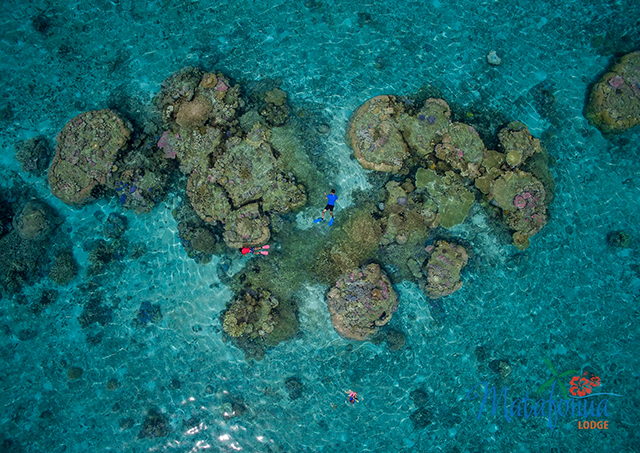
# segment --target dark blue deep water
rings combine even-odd
[[[7,452],[417,452],[640,452],[640,342],[638,329],[640,282],[640,130],[636,128],[614,137],[605,137],[582,116],[588,89],[617,57],[640,48],[640,3],[633,0],[517,1],[513,0],[347,1],[332,0],[190,1],[155,0],[22,1],[4,0],[0,9],[0,196],[4,224],[26,198],[37,197],[56,209],[80,273],[69,285],[56,285],[42,275],[12,294],[4,292],[0,307],[0,451]],[[480,204],[474,207],[464,223],[447,232],[470,246],[474,257],[462,273],[463,288],[451,296],[430,303],[413,282],[395,284],[401,303],[390,324],[406,336],[406,345],[394,353],[384,344],[343,340],[332,328],[324,297],[326,286],[309,283],[298,292],[300,331],[255,362],[223,337],[219,315],[234,295],[225,278],[264,257],[240,258],[238,253],[215,256],[205,265],[187,257],[171,210],[180,204],[180,191],[170,192],[152,212],[136,215],[111,195],[81,209],[68,207],[50,193],[46,177],[24,173],[14,155],[17,142],[42,135],[54,147],[56,135],[71,118],[85,111],[112,107],[133,120],[150,106],[164,79],[186,65],[221,71],[249,90],[265,82],[286,90],[300,123],[323,132],[308,140],[307,153],[341,196],[341,210],[353,205],[355,189],[368,190],[370,174],[355,161],[344,137],[349,116],[363,101],[380,94],[409,95],[428,85],[466,116],[523,121],[553,157],[556,191],[548,222],[526,251],[518,251],[504,235],[496,234]],[[559,379],[566,387],[574,374],[594,373],[601,381],[593,412],[586,420],[608,420],[608,430],[578,429],[584,417],[565,405],[552,414],[554,429],[549,429],[548,408],[527,418],[517,416],[518,401],[554,376],[546,361],[559,373],[576,370]],[[113,211],[126,217],[127,259],[114,253],[112,265],[97,276],[89,274],[89,253],[105,235],[105,220]],[[494,416],[491,397],[481,412],[482,388],[474,388],[480,399],[468,399],[468,391],[481,381],[508,391],[509,408],[515,400],[516,417],[506,419],[502,399]],[[326,229],[310,229],[323,200],[314,200],[290,219],[298,229],[326,235]],[[494,49],[502,59],[500,67],[487,64],[486,55]],[[345,404],[345,389],[358,391],[360,403]],[[628,234],[629,244],[611,243],[612,231]],[[563,398],[556,384],[553,403]]]

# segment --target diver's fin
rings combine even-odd
[[[266,251],[260,251],[260,254],[264,255],[268,255],[270,253]]]
[[[318,218],[314,220],[314,223],[318,223],[324,220],[322,219],[324,218]]]
[[[265,245],[260,248],[264,249],[269,249],[270,247],[270,245]]]
[[[329,222],[329,224],[328,222],[329,226],[332,226],[334,222],[334,218],[332,217]]]

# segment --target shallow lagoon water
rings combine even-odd
[[[330,125],[316,159],[341,196],[340,210],[350,206],[354,189],[368,189],[367,174],[352,157],[343,137],[350,113],[370,97],[381,94],[412,94],[426,84],[438,89],[449,103],[471,113],[487,110],[508,120],[522,120],[555,158],[556,195],[548,223],[523,253],[495,234],[479,206],[451,234],[472,244],[474,259],[464,271],[461,291],[431,304],[413,282],[396,285],[401,304],[390,325],[406,334],[406,346],[394,353],[384,346],[341,339],[331,327],[322,286],[308,284],[300,296],[300,334],[270,350],[261,362],[245,361],[243,352],[223,340],[218,316],[234,294],[218,278],[219,257],[202,266],[185,256],[171,211],[181,200],[172,194],[150,214],[123,212],[114,198],[77,210],[65,206],[50,194],[45,179],[19,174],[65,218],[82,275],[60,291],[58,300],[38,315],[5,297],[0,310],[2,363],[0,424],[4,451],[47,452],[240,451],[272,452],[549,451],[638,451],[638,296],[640,292],[638,128],[608,141],[582,115],[587,88],[617,55],[640,49],[640,6],[634,1],[545,1],[528,4],[512,1],[343,2],[339,1],[190,2],[138,2],[122,0],[70,2],[3,2],[0,48],[2,183],[11,186],[18,168],[13,149],[15,142],[42,134],[52,140],[68,120],[83,111],[114,106],[130,112],[150,103],[164,78],[188,64],[222,71],[248,87],[262,79],[279,79],[293,105],[307,110],[310,120]],[[622,395],[609,397],[608,431],[578,430],[579,417],[563,417],[553,431],[544,417],[505,419],[486,410],[478,420],[479,400],[467,400],[467,392],[480,381],[498,382],[489,362],[506,359],[513,369],[506,382],[510,400],[532,393],[551,376],[545,357],[561,372],[573,368],[593,370],[602,380],[602,392]],[[102,278],[102,291],[119,304],[109,324],[81,328],[83,274],[88,262],[82,243],[98,235],[102,227],[96,213],[122,212],[129,218],[128,241],[146,243],[147,254]],[[142,439],[137,437],[150,407],[167,414],[172,428],[166,438]],[[141,329],[131,324],[143,300],[161,304],[163,321]],[[324,200],[313,200],[296,216],[297,228],[308,229]],[[624,249],[607,245],[607,233],[623,229],[632,235],[632,246]],[[533,94],[540,85],[552,91],[556,100],[551,109],[542,109]],[[295,376],[303,384],[302,397],[291,400],[285,382]],[[416,428],[409,417],[424,406],[429,426]],[[357,390],[362,402],[345,405],[344,389]],[[239,401],[247,410],[232,419],[223,413]],[[504,62],[496,67],[487,64],[485,57],[494,49]],[[74,365],[85,370],[79,379],[69,380],[66,371]],[[45,282],[23,290],[27,297],[37,297]],[[428,396],[422,407],[410,393],[419,388]],[[32,328],[38,335],[23,342],[16,333]],[[238,271],[248,261],[237,259],[231,271]],[[106,388],[110,378],[120,383],[114,391]]]

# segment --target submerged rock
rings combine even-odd
[[[363,268],[356,268],[352,272],[342,275],[326,295],[328,307],[334,329],[343,337],[359,340],[365,340],[377,332],[378,328],[388,323],[398,306],[398,298],[389,280],[377,264],[371,264]]]

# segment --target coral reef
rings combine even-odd
[[[328,292],[326,296],[328,308],[334,328],[341,336],[357,340],[365,340],[377,332],[379,327],[387,324],[398,307],[398,298],[389,280],[377,264],[371,264],[362,268],[355,268],[352,272],[342,275]]]
[[[178,225],[178,235],[185,250],[188,256],[201,264],[206,264],[210,262],[214,253],[221,253],[222,251],[219,246],[221,240],[220,227],[213,226],[201,219],[188,202],[184,202],[171,212]]]
[[[244,351],[247,357],[260,361],[265,355],[267,348],[273,347],[289,338],[298,331],[298,320],[295,308],[290,300],[276,298],[274,293],[264,289],[245,286],[238,292],[238,295],[221,315],[220,319],[224,330],[238,347]]]
[[[18,213],[13,218],[13,227],[21,239],[31,241],[40,241],[48,238],[56,226],[56,219],[52,209],[46,203],[37,200],[33,200],[26,203]]]
[[[529,157],[537,153],[541,153],[542,149],[540,144],[540,140],[533,137],[526,126],[522,122],[515,121],[510,123],[498,133],[498,138],[501,145],[506,156],[505,161],[511,167],[515,167],[521,165]]]
[[[410,195],[413,191],[408,191],[404,188],[413,189],[413,185],[409,186],[406,184],[401,185],[395,181],[390,181],[385,186],[388,195],[384,205],[384,218],[380,221],[384,232],[381,243],[386,246],[393,242],[402,245],[406,244],[412,236],[422,239],[426,237],[428,229],[421,214],[422,206],[421,202]]]
[[[29,173],[36,176],[42,176],[46,174],[51,158],[52,150],[46,138],[44,137],[34,137],[16,144],[16,151],[15,158],[20,163],[22,171]]]
[[[508,171],[492,182],[488,198],[503,211],[503,217],[507,226],[515,231],[513,239],[516,246],[523,249],[528,247],[529,242],[528,238],[537,233],[546,223],[545,191],[542,183],[528,173],[522,171],[512,172]]]
[[[314,256],[313,271],[320,280],[327,284],[333,284],[338,277],[363,264],[366,260],[374,258],[383,237],[382,225],[371,213],[376,211],[373,205],[364,205],[352,212],[346,223],[341,223],[339,227],[334,226],[332,231],[333,236]]]
[[[443,176],[438,175],[435,171],[430,169],[420,168],[416,173],[416,189],[426,189],[428,196],[424,203],[422,214],[425,220],[434,226],[438,224],[445,228],[450,228],[464,221],[474,201],[474,195],[464,185],[460,177],[455,173],[451,171],[447,171]]]
[[[273,331],[277,322],[277,316],[274,309],[278,306],[279,302],[276,298],[272,297],[271,292],[264,290],[249,290],[245,292],[243,297],[236,298],[224,314],[223,319],[223,330],[232,337],[237,337],[244,336],[254,339],[260,337],[265,337]]]
[[[112,212],[108,216],[104,224],[103,229],[103,233],[105,237],[115,239],[119,238],[123,235],[127,228],[127,218],[124,216],[117,213]]]
[[[76,276],[78,272],[78,267],[70,250],[65,250],[58,254],[55,258],[48,276],[53,282],[59,285],[65,285],[72,281]]]
[[[68,205],[80,206],[96,200],[95,194],[103,186],[110,186],[114,182],[111,176],[114,164],[121,150],[126,146],[131,134],[131,125],[112,110],[87,111],[75,117],[66,124],[58,135],[57,140],[56,152],[48,173],[48,179],[52,194]]]
[[[400,130],[400,126],[395,118],[402,108],[394,96],[377,96],[368,100],[353,113],[347,127],[348,142],[353,150],[356,158],[365,169],[396,173],[401,169],[403,162],[409,155],[407,147]]]
[[[434,245],[428,246],[426,250],[431,254],[422,272],[426,275],[426,282],[421,282],[421,286],[423,290],[430,298],[434,299],[449,295],[461,288],[460,274],[461,270],[468,262],[468,256],[464,247],[454,243],[449,243],[445,241],[437,241]]]
[[[436,145],[440,141],[443,131],[446,131],[451,123],[451,109],[443,99],[429,98],[424,101],[424,105],[414,116],[404,112],[398,120],[404,138],[410,149],[414,151],[417,155],[423,158],[433,152]]]
[[[139,138],[132,143],[133,148],[117,160],[112,170],[112,176],[119,203],[127,209],[135,210],[136,214],[149,212],[164,198],[171,168],[170,164],[158,150],[149,136],[144,136],[144,140],[139,142]]]
[[[453,123],[442,132],[441,143],[435,147],[435,153],[438,158],[446,163],[453,169],[459,171],[462,176],[474,179],[479,176],[479,167],[482,162],[485,150],[484,144],[480,138],[476,130],[471,126],[461,123]]]
[[[606,134],[614,134],[623,132],[628,129],[640,124],[640,52],[634,52],[624,56],[606,73],[592,86],[584,114],[588,120]]]
[[[234,248],[257,246],[265,244],[270,239],[270,231],[268,227],[270,223],[269,217],[260,213],[259,207],[258,203],[250,203],[234,211],[226,218],[225,225],[225,230],[223,236],[226,243],[229,247]]]
[[[234,119],[237,111],[245,102],[241,99],[239,85],[231,86],[230,80],[220,73],[206,73],[196,68],[186,67],[173,74],[162,83],[160,93],[156,96],[155,103],[167,127],[176,133],[182,130],[194,129],[205,126],[221,127],[226,126]]]
[[[170,425],[168,417],[159,410],[155,408],[151,408],[143,422],[143,425],[138,435],[138,438],[157,438],[166,437],[170,431]]]

